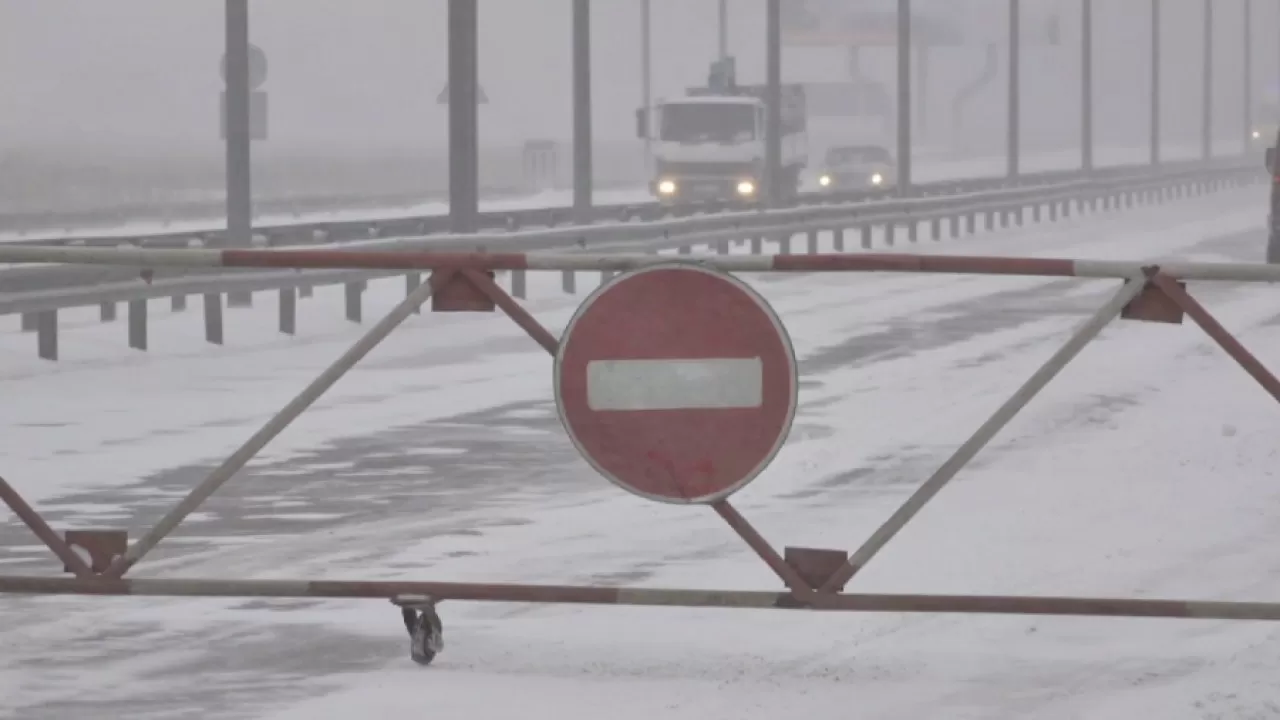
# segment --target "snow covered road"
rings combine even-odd
[[[875,615],[444,604],[448,649],[428,671],[409,664],[397,612],[379,603],[0,597],[0,715],[33,720],[78,717],[324,719],[366,714],[455,718],[745,718],[812,715],[866,718],[1244,718],[1280,714],[1280,631],[1266,624],[1137,620]],[[412,320],[136,570],[139,575],[481,580],[775,589],[778,581],[708,509],[651,505],[613,489],[575,455],[553,415],[549,358],[502,317],[423,315]],[[864,571],[850,587],[864,591],[1172,596],[1209,599],[1280,599],[1280,491],[1275,472],[1280,419],[1271,400],[1194,327],[1116,322]],[[848,548],[862,541],[1111,291],[1112,283],[1014,278],[822,275],[750,277],[786,321],[801,361],[801,407],[791,439],[774,464],[735,503],[775,544]],[[51,369],[29,359],[28,336],[0,334],[1,471],[60,527],[128,527],[135,536],[361,332],[339,321],[339,293],[312,300],[299,338],[273,337],[274,306],[234,311],[228,347],[213,350],[198,344],[199,323],[180,315],[158,320],[152,334],[167,345],[142,358],[119,349],[119,329],[85,322],[64,340],[95,351]],[[1262,245],[1257,188],[1180,203],[918,246],[917,251],[1106,258],[1259,259]],[[1266,363],[1280,365],[1280,298],[1270,286],[1192,286],[1192,291]],[[0,570],[28,574],[54,569],[48,554],[8,518],[0,526]],[[561,328],[579,299],[559,297],[552,276],[533,282],[531,307],[549,328]],[[403,285],[392,279],[370,289],[369,312],[392,305]]]

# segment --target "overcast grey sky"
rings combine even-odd
[[[215,148],[223,8],[221,0],[0,0],[0,146],[11,147],[38,144]],[[269,55],[273,140],[282,146],[373,148],[442,146],[445,138],[445,109],[434,101],[445,80],[445,0],[252,0],[252,36]],[[482,140],[488,145],[541,137],[568,138],[570,130],[569,0],[481,0],[481,81],[492,103],[482,109]],[[1023,0],[1025,126],[1070,135],[1078,126],[1078,0]],[[1099,135],[1145,133],[1149,0],[1095,0]],[[639,0],[593,0],[595,128],[600,141],[625,141],[632,133],[632,113],[640,98]],[[654,0],[654,92],[659,97],[701,81],[715,51],[716,0]],[[1194,140],[1199,120],[1201,28],[1200,0],[1164,0],[1166,128]],[[940,133],[956,90],[979,75],[983,41],[1005,42],[1007,0],[948,0],[966,6],[967,31],[982,37],[966,48],[938,51],[930,63],[928,116]],[[1216,123],[1240,128],[1242,0],[1213,0],[1216,14]],[[762,79],[764,0],[730,0],[730,49],[739,59],[742,81]],[[789,79],[838,79],[844,75],[844,50],[788,50],[784,61]],[[1280,33],[1255,33],[1256,87],[1275,87],[1280,64],[1275,46]],[[1004,72],[976,100],[969,120],[985,127],[1004,122]],[[892,49],[867,51],[866,72],[893,81]],[[1064,47],[1041,48],[1044,18],[1061,12]],[[1274,0],[1256,0],[1256,27],[1279,27]]]

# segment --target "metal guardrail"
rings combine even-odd
[[[575,218],[571,207],[547,207],[485,211],[479,214],[477,231],[511,231],[532,227],[559,227],[583,220],[582,224],[618,221],[651,221],[704,214],[761,209],[758,202],[749,198],[667,204],[654,201],[600,204],[590,209],[585,219]],[[372,218],[307,222],[259,223],[255,228],[255,244],[262,246],[321,244],[357,240],[448,233],[450,220],[447,215],[421,215],[417,216]],[[932,181],[913,185],[907,197],[922,197],[1050,185],[1076,180],[1096,182],[1152,172],[1150,165],[1121,165],[1089,170],[1056,170],[1025,174],[1012,178],[1005,176]],[[225,244],[225,230],[213,229],[137,233],[105,232],[100,235],[70,234],[66,236],[8,240],[4,244],[27,245],[65,245],[95,247],[112,247],[125,244],[153,247],[219,246]],[[868,201],[902,196],[895,187],[841,191],[820,191],[800,193],[789,204],[795,207]],[[1158,166],[1157,172],[1207,166],[1201,161],[1178,161]],[[1236,159],[1215,159],[1208,166],[1235,163]]]
[[[890,243],[900,229],[910,240],[917,240],[920,225],[927,223],[933,239],[940,239],[944,223],[949,223],[951,236],[977,231],[980,218],[988,228],[1022,221],[1029,209],[1032,222],[1056,220],[1071,213],[1131,206],[1139,202],[1156,202],[1259,181],[1266,178],[1255,163],[1239,160],[1182,164],[1142,169],[1126,168],[1056,183],[918,197],[837,202],[767,210],[742,210],[647,221],[613,222],[536,230],[458,235],[446,234],[354,241],[329,245],[345,269],[307,271],[217,267],[221,251],[120,246],[101,248],[6,245],[0,248],[0,262],[27,263],[94,262],[14,270],[95,272],[118,271],[109,280],[82,286],[0,293],[0,314],[23,314],[23,328],[36,333],[40,357],[55,361],[58,355],[57,314],[62,309],[100,305],[103,321],[115,320],[117,303],[128,303],[129,345],[142,351],[147,348],[147,300],[170,297],[176,310],[185,309],[187,296],[203,295],[207,342],[223,343],[223,294],[274,290],[280,293],[280,331],[292,335],[296,330],[296,302],[316,285],[345,285],[347,319],[359,323],[362,318],[362,293],[370,279],[404,274],[409,292],[421,283],[420,268],[403,267],[398,271],[374,263],[364,270],[350,269],[351,253],[374,258],[386,250],[426,250],[438,258],[440,252],[565,254],[658,251],[707,245],[724,255],[734,242],[748,242],[752,253],[760,254],[765,240],[780,242],[782,254],[790,254],[795,236],[807,235],[808,252],[818,252],[818,232],[833,231],[837,250],[844,250],[846,230],[860,232],[862,248],[870,248],[873,228],[883,228]],[[526,296],[525,270],[511,270],[512,294]],[[576,292],[576,271],[565,270],[561,284],[566,293]],[[192,258],[208,254],[208,267],[193,268]],[[290,247],[272,248],[284,260]],[[600,268],[602,282],[613,272]]]
[[[1221,167],[1234,167],[1238,159],[1217,159],[1207,164],[1199,161],[1172,162],[1156,167],[1148,165],[1107,167],[1090,171],[1052,171],[1009,178],[1004,177],[943,181],[914,186],[911,195],[904,198],[891,188],[841,193],[807,193],[795,199],[791,207],[805,210],[824,205],[868,204],[908,199],[930,199],[946,196],[964,197],[973,193],[1023,189],[1036,190],[1077,182],[1103,187],[1112,182]],[[358,240],[432,236],[445,247],[448,217],[430,217],[334,222],[259,227],[255,247],[343,243]],[[624,223],[650,223],[711,215],[724,219],[731,213],[761,212],[758,205],[746,202],[693,203],[671,206],[651,202],[596,206],[592,211],[589,226]],[[78,287],[128,281],[133,275],[116,267],[77,267],[0,269],[0,294]],[[217,233],[184,232],[129,237],[105,236],[5,242],[6,245],[63,245],[97,247],[116,247],[127,245],[149,248],[176,248],[217,246]],[[504,239],[524,226],[557,228],[565,233],[554,237],[577,237],[579,225],[564,225],[571,211],[567,208],[539,208],[484,213],[481,233],[499,233]],[[192,274],[184,270],[164,273],[168,276]]]

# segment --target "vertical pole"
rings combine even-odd
[[[1209,160],[1212,156],[1212,115],[1213,93],[1213,13],[1211,0],[1203,0],[1203,39],[1202,114],[1202,123],[1201,152],[1203,160]]]
[[[766,35],[766,153],[765,184],[768,204],[772,206],[780,205],[784,196],[783,177],[781,162],[782,117],[781,98],[781,0],[767,0]]]
[[[728,57],[728,21],[727,0],[719,0],[718,9],[718,57],[723,60]]]
[[[226,207],[228,228],[227,245],[234,247],[247,247],[251,245],[252,225],[252,204],[249,54],[249,15],[248,0],[225,0],[226,162]]]
[[[1160,0],[1151,0],[1151,82],[1150,133],[1150,155],[1151,165],[1159,164],[1161,159],[1161,125],[1160,121],[1161,109],[1161,41]]]
[[[917,46],[916,57],[918,65],[916,81],[913,118],[915,129],[923,142],[927,143],[929,138],[928,115],[928,99],[930,79],[929,67],[930,47],[927,43],[922,43]]]
[[[252,242],[252,186],[249,59],[249,15],[248,0],[225,0],[225,93],[226,165],[225,170],[227,226],[226,244],[231,247],[249,247]],[[228,294],[228,306],[247,307],[252,303],[251,293],[236,292]]]
[[[593,199],[592,186],[593,178],[591,108],[590,29],[589,0],[573,0],[572,11],[573,138],[574,156],[574,212],[579,222],[587,222]]]
[[[1094,135],[1093,88],[1093,33],[1092,0],[1082,0],[1081,15],[1082,26],[1081,49],[1081,136],[1082,168],[1086,171],[1094,170]]]
[[[897,13],[897,164],[898,185],[899,193],[906,194],[910,192],[912,183],[911,90],[911,7],[910,0],[898,0]]]
[[[477,0],[448,0],[448,52],[449,170],[449,209],[451,230],[456,233],[475,232],[479,212],[478,143],[478,15]]]
[[[1020,127],[1019,109],[1020,99],[1019,95],[1020,83],[1020,21],[1019,14],[1020,4],[1019,0],[1009,0],[1008,7],[1009,37],[1008,111],[1007,130],[1007,174],[1011,177],[1016,177],[1019,173]]]
[[[651,0],[641,0],[641,68],[642,102],[647,123],[651,124],[653,119],[652,106],[652,57],[651,24],[652,15]],[[653,174],[652,149],[652,128],[644,139],[645,164],[647,180]]]
[[[1243,132],[1241,136],[1243,145],[1242,152],[1247,155],[1253,146],[1252,140],[1253,124],[1253,82],[1252,33],[1251,29],[1252,19],[1252,0],[1243,0],[1243,71],[1242,116]]]

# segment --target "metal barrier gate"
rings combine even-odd
[[[172,250],[0,247],[0,262],[62,262],[127,265],[432,270],[430,281],[419,286],[131,545],[122,530],[56,532],[8,483],[0,479],[0,497],[75,577],[0,576],[0,593],[239,597],[377,598],[399,604],[414,641],[414,660],[428,663],[440,648],[441,625],[434,605],[444,600],[797,609],[830,611],[962,613],[1280,620],[1280,603],[1118,598],[849,593],[843,589],[966,464],[1114,318],[1177,324],[1187,315],[1279,401],[1280,382],[1186,290],[1186,280],[1280,282],[1280,265],[1174,262],[1159,266],[1128,262],[901,254],[682,257],[678,260],[650,255],[590,255],[376,252],[329,250]],[[499,308],[556,359],[556,401],[565,428],[586,459],[605,477],[629,491],[660,502],[708,504],[774,572],[786,589],[730,590],[343,580],[128,579],[127,572],[401,323],[429,300],[435,312],[492,312]],[[767,304],[731,272],[903,272],[1119,279],[1121,287],[851,555],[844,550],[788,547],[779,553],[731,503],[729,497],[763,469],[784,441],[795,411],[795,360],[787,334]],[[599,287],[579,308],[561,339],[554,336],[492,279],[496,270],[596,270],[621,274]],[[675,323],[662,342],[642,353],[624,339],[656,324]],[[711,308],[683,319],[661,303],[663,296]],[[610,437],[611,427],[645,440],[627,445]],[[747,435],[763,439],[735,456],[732,450]],[[719,318],[719,328],[744,328],[738,334],[706,328],[708,318]],[[87,563],[72,546],[87,552]]]

